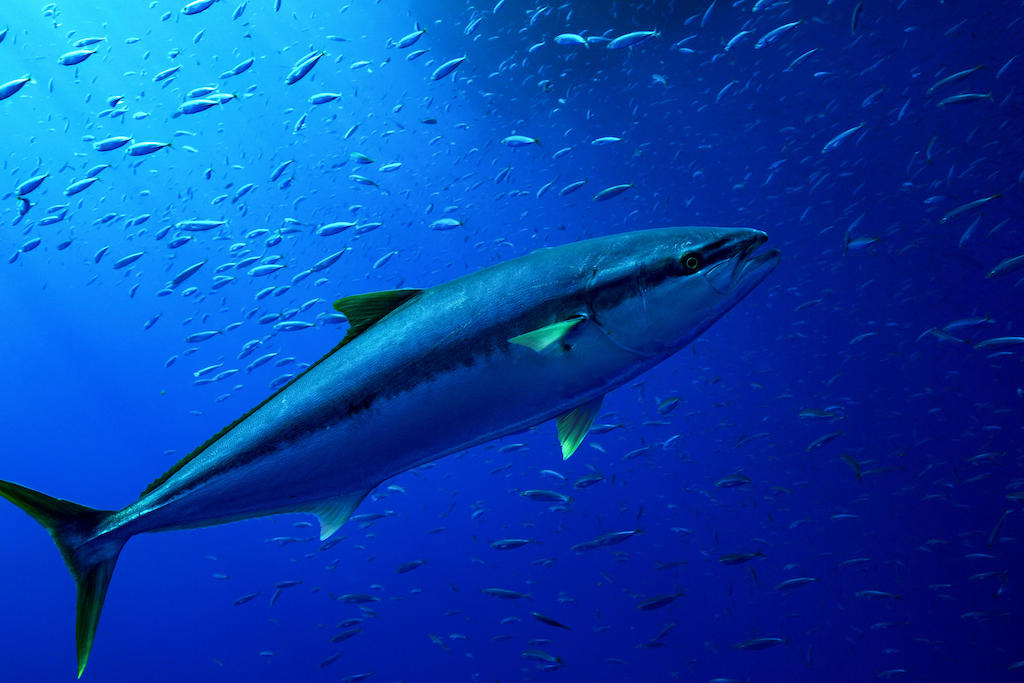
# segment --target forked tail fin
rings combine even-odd
[[[75,581],[77,590],[76,611],[76,636],[78,676],[82,675],[86,666],[109,583],[119,554],[127,538],[96,537],[96,530],[114,511],[98,510],[46,495],[10,482],[0,481],[0,495],[21,508],[48,531],[59,549]]]

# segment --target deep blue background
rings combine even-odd
[[[179,457],[269,393],[271,380],[329,351],[344,330],[335,324],[279,335],[257,318],[323,298],[297,319],[314,322],[338,296],[400,286],[429,286],[514,255],[592,235],[667,225],[744,225],[766,230],[785,258],[772,277],[689,349],[606,400],[600,422],[626,426],[588,439],[568,464],[560,462],[552,424],[507,442],[529,446],[509,453],[494,443],[401,476],[381,487],[358,511],[390,513],[370,525],[346,524],[340,543],[321,551],[312,517],[291,516],[133,539],[120,558],[87,674],[92,681],[326,681],[373,670],[375,680],[873,680],[1018,680],[1021,642],[1021,510],[1005,494],[1023,488],[1020,355],[998,355],[921,332],[973,315],[993,321],[951,331],[969,342],[1022,333],[1021,271],[986,279],[994,264],[1023,252],[1020,3],[864,2],[856,31],[850,31],[855,2],[723,3],[590,2],[551,6],[531,23],[534,5],[509,0],[501,7],[398,1],[336,3],[252,0],[237,21],[227,0],[194,17],[180,14],[181,3],[63,2],[47,13],[36,3],[13,0],[0,9],[0,83],[30,72],[35,82],[1,103],[0,322],[3,326],[0,477],[90,505],[119,508]],[[46,533],[9,505],[0,511],[0,654],[8,681],[73,680],[73,586]],[[265,279],[245,276],[214,292],[213,276],[238,241],[258,255],[279,254],[288,267]],[[170,118],[187,93],[252,55],[255,67],[221,85],[239,99],[193,116]],[[655,27],[662,36],[632,50],[556,46],[551,39],[563,31],[613,35]],[[228,219],[229,225],[173,251],[155,236],[164,226],[192,218]],[[93,150],[92,141],[113,135],[175,144],[141,160]],[[253,295],[347,246],[336,265],[260,302]],[[93,35],[108,39],[78,68],[56,62],[76,39]],[[569,547],[604,533],[637,528],[643,532],[620,545],[578,554]],[[366,235],[315,236],[319,224],[356,219],[384,224]],[[14,187],[37,172],[51,175],[29,198],[37,205],[18,223]],[[284,86],[291,65],[314,48],[329,53],[305,80]],[[61,191],[100,161],[112,164],[96,185],[68,200]],[[212,385],[193,386],[193,371],[218,362],[243,372]],[[518,496],[528,488],[553,488],[574,496],[562,509]],[[169,277],[203,258],[207,266],[171,296],[157,297]],[[250,230],[283,228],[290,217],[299,229],[268,249]],[[788,644],[755,653],[733,645],[758,635],[784,637]],[[565,666],[547,673],[520,653],[533,648],[561,658]],[[184,336],[238,321],[244,326],[192,347]],[[360,635],[332,645],[339,621],[365,615]],[[271,350],[298,361],[244,372],[249,361]],[[946,211],[998,191],[1000,199],[943,223]],[[600,187],[635,182],[636,188],[604,204],[590,201]],[[686,594],[658,611],[637,610],[642,598],[681,591]],[[418,22],[429,30],[412,49],[388,48]],[[467,54],[453,79],[429,80],[438,63]],[[765,556],[741,567],[720,564],[721,554],[759,550]],[[542,146],[508,150],[499,141],[513,132],[539,138]],[[481,593],[488,586],[522,590],[531,600],[505,602]],[[373,593],[372,615],[329,596]],[[764,50],[753,44],[773,27],[803,22]],[[717,489],[715,480],[740,470],[753,480],[745,488]],[[979,64],[985,68],[927,95],[939,78]],[[488,543],[509,536],[537,541],[514,551],[494,551]],[[940,99],[963,92],[991,93],[991,99],[939,106]],[[70,203],[65,221],[39,226],[48,206]],[[124,95],[125,117],[99,116],[111,95]],[[251,181],[257,187],[237,203],[210,201]],[[828,154],[821,150],[835,135],[862,122],[864,127]],[[786,593],[773,586],[796,575],[819,580]],[[448,233],[427,228],[444,214],[466,222]],[[342,94],[337,102],[313,108],[307,98],[324,90]],[[606,480],[580,491],[570,483],[594,470]],[[843,253],[846,232],[878,242]],[[573,627],[569,632],[533,620],[535,610]],[[117,257],[146,251],[130,268],[112,270]],[[266,340],[252,357],[236,360],[249,339]],[[301,583],[269,605],[277,581]],[[828,409],[833,419],[800,418],[804,408]],[[380,182],[380,190],[349,181],[357,171]],[[296,161],[275,184],[269,173],[287,158]],[[669,396],[681,401],[666,419],[656,409]],[[871,601],[857,594],[878,589],[901,597]],[[583,178],[584,189],[562,198],[557,189]],[[1013,509],[991,547],[989,534],[1006,509]],[[180,63],[176,77],[156,84],[153,75]],[[753,31],[726,54],[722,46],[741,30]],[[841,430],[835,441],[808,451],[815,438]],[[428,563],[405,575],[394,568],[417,558]],[[609,134],[624,142],[595,148],[589,141]],[[374,165],[354,165],[351,152],[369,154]],[[673,623],[658,647],[640,647]],[[391,160],[404,165],[390,175],[376,169]],[[34,236],[43,240],[35,251],[17,253]],[[861,481],[842,455],[859,461]],[[789,71],[797,55],[819,50]]]

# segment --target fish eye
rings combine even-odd
[[[695,253],[689,253],[681,256],[680,263],[686,276],[698,272],[701,268],[701,260],[699,254]]]

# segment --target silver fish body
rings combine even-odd
[[[406,470],[557,417],[564,458],[569,456],[583,438],[604,395],[670,356],[704,331],[764,279],[779,262],[778,252],[753,253],[767,237],[757,230],[724,228],[665,228],[608,236],[541,250],[428,289],[387,292],[340,300],[335,306],[349,317],[350,331],[340,345],[254,409],[210,439],[147,488],[139,500],[118,511],[97,511],[0,480],[0,494],[24,509],[50,531],[78,585],[78,673],[84,670],[114,563],[126,540],[139,533],[204,526],[277,513],[310,512],[320,517],[322,539],[335,532],[374,486]]]

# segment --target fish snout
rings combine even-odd
[[[705,278],[710,287],[720,294],[742,298],[767,277],[779,263],[781,256],[776,248],[757,254],[757,249],[767,241],[767,234],[760,230],[746,229],[720,248],[725,256],[706,271]]]

